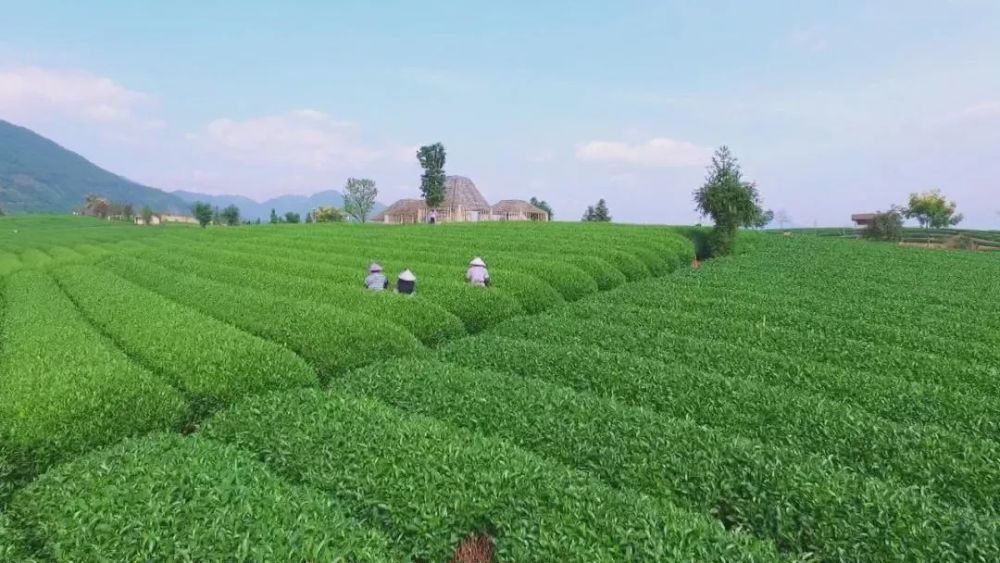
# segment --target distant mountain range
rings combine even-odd
[[[287,195],[260,202],[238,195],[214,196],[187,191],[168,192],[132,181],[103,169],[83,157],[28,129],[0,120],[0,209],[7,213],[67,213],[81,206],[87,194],[95,194],[113,201],[130,203],[138,210],[147,205],[158,212],[189,214],[193,201],[204,201],[221,208],[233,204],[240,208],[242,219],[268,221],[272,207],[280,216],[291,210],[303,216],[309,211],[320,206],[343,206],[343,195],[335,190],[322,191],[310,196]],[[385,207],[377,204],[373,214]]]

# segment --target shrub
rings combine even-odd
[[[616,491],[586,475],[540,459],[497,440],[485,439],[423,417],[409,416],[377,402],[334,393],[304,390],[252,399],[215,417],[204,431],[207,436],[255,453],[272,469],[290,480],[327,491],[364,523],[379,525],[408,549],[408,557],[440,562],[449,558],[458,543],[471,532],[487,529],[496,531],[498,559],[514,561],[617,561],[637,556],[661,560],[759,560],[774,557],[769,547],[727,534],[704,519],[629,491]]]
[[[123,437],[159,429],[179,428],[188,415],[184,398],[166,383],[131,361],[80,317],[74,306],[48,275],[25,270],[13,275],[7,282],[5,297],[7,304],[0,350],[0,444],[7,447],[8,478],[14,480],[32,476],[51,465],[98,446],[117,441]]]
[[[400,360],[359,369],[333,382],[334,389],[374,396],[405,411],[418,413],[503,440],[593,474],[611,485],[669,499],[693,511],[715,514],[728,528],[749,531],[796,555],[835,559],[848,552],[854,560],[957,560],[993,559],[1000,556],[997,529],[989,519],[970,512],[955,511],[928,494],[914,491],[899,492],[893,484],[863,479],[807,455],[729,437],[728,433],[712,431],[686,420],[568,390],[552,383],[424,360]],[[934,521],[936,526],[914,530],[907,524],[916,521]],[[958,554],[950,547],[961,544],[963,550]]]
[[[18,520],[24,523],[45,555],[57,560],[78,561],[385,561],[401,559],[384,536],[353,521],[319,491],[287,485],[241,451],[196,437],[183,438],[177,435],[154,435],[140,439],[129,439],[107,450],[95,452],[43,475],[16,495],[11,507]]]
[[[206,316],[107,272],[88,267],[75,266],[55,271],[56,278],[86,316],[129,355],[183,390],[191,402],[194,415],[200,416],[242,397],[270,390],[318,384],[317,376],[304,360],[280,345],[255,337],[228,324]]]

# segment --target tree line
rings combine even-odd
[[[873,240],[897,241],[902,239],[903,227],[905,219],[916,219],[922,229],[941,229],[956,226],[963,220],[964,216],[957,212],[957,202],[947,200],[938,188],[925,192],[911,194],[907,205],[891,205],[889,210],[876,212],[871,222],[862,232],[862,237]]]

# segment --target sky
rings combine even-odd
[[[557,219],[574,220],[601,197],[617,222],[697,223],[691,192],[702,183],[713,149],[727,144],[740,160],[747,179],[756,182],[765,204],[800,226],[846,226],[852,213],[879,210],[906,201],[910,193],[937,188],[956,201],[968,227],[1000,229],[1000,2],[995,0],[679,1],[315,1],[280,2],[177,0],[171,2],[0,0],[0,118],[29,127],[116,173],[161,189],[240,194],[257,199],[341,188],[349,176],[375,179],[383,202],[420,195],[416,147],[441,141],[447,149],[446,172],[471,177],[488,200],[541,198],[551,203]]]

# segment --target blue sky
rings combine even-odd
[[[552,202],[558,218],[576,219],[587,205],[605,197],[617,221],[694,223],[690,192],[700,184],[712,148],[728,143],[770,206],[803,225],[845,225],[851,212],[873,210],[904,202],[909,193],[937,187],[958,201],[969,226],[1000,228],[1000,5],[992,0],[781,2],[587,2],[285,2],[174,1],[153,7],[127,1],[1,1],[0,117],[32,128],[116,172],[158,187],[263,197],[341,187],[349,175],[375,178],[385,201],[416,195],[420,171],[413,154],[418,145],[441,140],[448,150],[447,172],[471,176],[489,200],[537,196]]]

